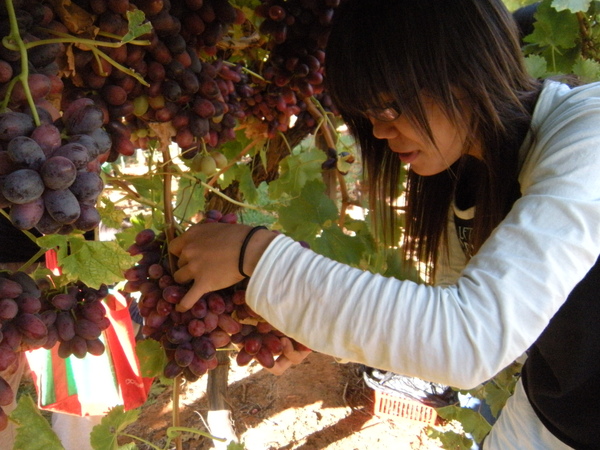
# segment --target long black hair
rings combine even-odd
[[[337,11],[326,51],[326,78],[329,91],[344,120],[360,145],[369,192],[369,203],[377,222],[381,224],[383,238],[389,242],[395,240],[396,200],[401,192],[400,177],[402,166],[396,154],[390,151],[386,141],[373,137],[371,123],[364,114],[365,110],[384,106],[384,101],[393,100],[401,112],[433,143],[432,133],[422,105],[423,93],[434,98],[451,121],[458,126],[467,126],[468,132],[461,159],[441,174],[421,177],[409,169],[407,174],[404,249],[407,257],[416,257],[432,266],[445,236],[449,208],[459,180],[473,171],[472,164],[466,164],[467,154],[475,145],[481,150],[481,161],[476,167],[479,184],[475,197],[476,212],[471,244],[476,251],[508,211],[518,196],[518,150],[529,128],[532,109],[540,89],[540,82],[529,76],[525,69],[515,22],[500,0],[368,0],[346,0]]]

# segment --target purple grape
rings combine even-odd
[[[74,182],[69,188],[71,191],[80,202],[95,202],[100,194],[101,194],[104,187],[104,183],[101,177],[97,174],[93,172],[78,172]]]
[[[55,190],[60,190],[69,188],[75,180],[78,172],[74,163],[69,159],[63,156],[56,155],[56,156],[49,157],[41,167],[40,173],[46,187]]]
[[[29,230],[37,225],[44,213],[44,200],[40,197],[28,203],[20,204],[16,204],[11,207],[9,215],[11,221],[15,227],[21,230]]]
[[[28,203],[40,197],[44,191],[44,183],[37,171],[30,169],[20,169],[7,175],[1,183],[1,191],[5,198],[13,203],[18,204]]]
[[[29,137],[25,136],[17,136],[8,143],[7,151],[11,159],[16,163],[31,169],[38,170],[46,159],[46,156],[44,152],[37,142]]]

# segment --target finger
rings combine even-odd
[[[292,366],[292,363],[286,356],[282,355],[277,358],[277,359],[274,366],[272,368],[268,369],[267,370],[271,373],[278,376],[284,373],[288,368]]]
[[[180,268],[173,273],[173,278],[177,283],[182,284],[183,284],[193,279],[193,273],[191,273],[191,269],[190,269],[189,265],[181,265]]]
[[[287,337],[280,337],[280,341],[282,345],[282,350],[281,355],[286,355],[294,351],[294,349],[292,341]]]
[[[286,337],[282,337],[281,340],[283,347],[283,353],[292,364],[297,364],[303,361],[311,352],[311,350],[299,350],[301,351],[296,350],[293,343],[290,339]]]
[[[201,282],[195,281],[191,287],[181,300],[176,306],[176,310],[179,312],[184,312],[188,310],[208,291]]]
[[[185,234],[182,235],[177,237],[170,241],[168,246],[169,252],[177,256],[179,256],[186,244],[185,241]]]

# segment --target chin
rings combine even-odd
[[[441,168],[443,167],[437,168],[416,168],[411,165],[409,167],[410,170],[420,176],[424,177],[437,175],[447,170],[448,169],[447,167]]]

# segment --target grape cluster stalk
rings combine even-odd
[[[56,346],[59,357],[66,358],[72,355],[78,358],[84,358],[87,354],[100,355],[106,350],[101,337],[102,332],[110,326],[102,300],[108,295],[108,287],[103,285],[96,289],[87,286],[82,283],[74,283],[60,289],[46,287],[42,290],[32,278],[24,272],[0,272],[0,372],[16,364],[20,352],[42,348],[51,349]],[[7,381],[0,377],[0,430],[6,428],[8,419],[2,407],[10,404],[14,399],[14,393]]]
[[[187,312],[176,312],[176,306],[190,288],[189,284],[181,285],[174,281],[169,264],[165,236],[161,233],[157,235],[152,229],[145,229],[137,234],[135,242],[129,249],[130,255],[142,254],[142,259],[125,273],[126,283],[123,291],[131,293],[139,292],[138,307],[144,320],[142,332],[146,337],[160,342],[169,361],[164,368],[164,375],[170,379],[181,375],[188,381],[195,381],[218,365],[216,354],[218,350],[238,350],[236,361],[241,367],[255,360],[267,369],[274,366],[275,358],[283,351],[281,339],[284,335],[269,324],[249,307],[244,300],[247,279],[229,288],[204,294]],[[237,219],[234,213],[222,215],[219,211],[211,210],[206,213],[205,222],[216,222],[235,223]],[[296,349],[305,349],[302,345],[292,340]]]

